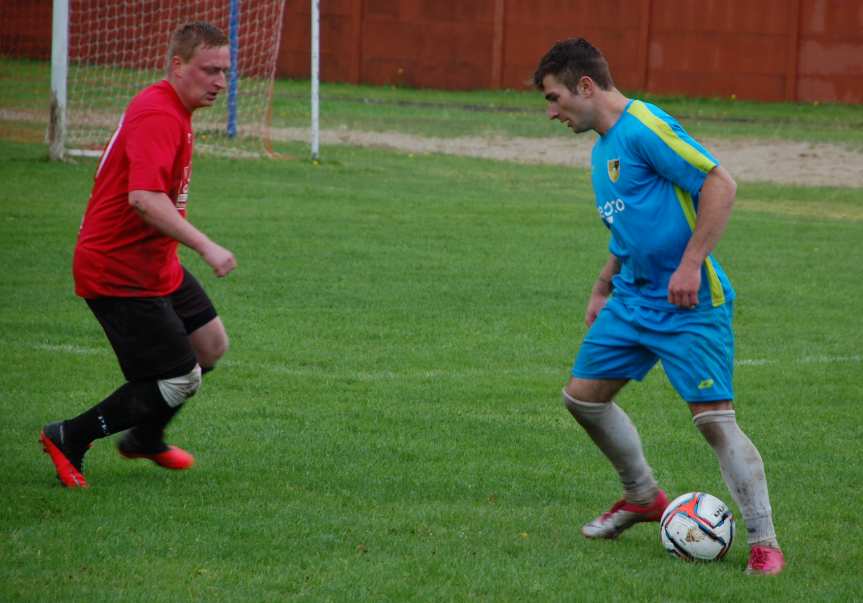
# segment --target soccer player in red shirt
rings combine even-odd
[[[188,469],[195,458],[184,450],[164,443],[164,428],[200,385],[202,373],[209,371],[227,350],[228,339],[225,328],[208,296],[193,275],[180,264],[177,252],[179,242],[196,251],[220,278],[228,274],[237,266],[233,253],[214,242],[186,220],[193,144],[192,111],[212,105],[226,85],[226,74],[231,64],[227,38],[222,31],[208,23],[198,22],[182,25],[171,37],[166,79],[143,90],[132,100],[101,157],[74,253],[73,269],[76,293],[84,299],[102,326],[116,354],[126,382],[103,401],[74,418],[45,425],[39,437],[54,465],[60,482],[69,488],[88,487],[83,474],[83,457],[93,440],[126,430],[117,447],[125,458],[146,458],[167,469]]]

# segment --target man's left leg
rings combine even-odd
[[[118,444],[118,449],[122,455],[128,458],[148,458],[163,467],[173,469],[188,469],[195,462],[192,454],[175,446],[168,445],[165,441],[165,429],[185,404],[180,404],[174,407],[167,408],[160,416],[127,432]],[[197,356],[202,376],[213,370],[217,362],[227,350],[228,338],[221,320],[216,316],[210,322],[191,333],[188,337]]]
[[[197,279],[184,267],[184,279],[179,289],[170,296],[173,308],[183,323],[193,349],[204,374],[213,370],[217,362],[227,352],[229,340],[224,326],[213,303]]]
[[[220,318],[217,316],[189,334],[189,340],[197,356],[200,365],[204,374],[213,370],[218,362],[228,350],[229,340],[224,326]]]
[[[742,512],[747,531],[747,540],[751,550],[747,573],[777,575],[784,567],[784,557],[779,547],[772,518],[772,513],[763,461],[755,446],[737,424],[735,412],[730,401],[690,405],[694,423],[713,449],[719,461],[721,474],[733,498]]]
[[[178,290],[170,296],[174,310],[184,325],[191,346],[194,351],[203,376],[212,371],[218,361],[227,352],[229,340],[224,326],[212,302],[198,281],[189,271],[184,269],[185,273],[183,282]],[[195,458],[186,451],[165,443],[165,429],[184,405],[181,404],[168,410],[160,416],[127,432],[118,444],[119,453],[130,458],[147,458],[166,468],[183,469],[191,467]]]
[[[784,559],[776,539],[762,458],[753,444],[738,426],[733,405],[734,336],[732,326],[732,304],[728,303],[704,310],[674,313],[656,327],[657,337],[652,340],[671,383],[683,399],[687,401],[695,424],[713,449],[719,461],[721,473],[732,497],[740,509],[747,528],[750,555],[747,573],[778,574],[784,566]]]

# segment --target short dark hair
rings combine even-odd
[[[542,89],[544,76],[553,75],[571,91],[576,92],[577,82],[584,76],[589,76],[602,90],[608,90],[614,87],[613,81],[607,61],[600,51],[583,38],[578,37],[556,42],[552,47],[542,58],[533,76],[533,82],[536,88]]]
[[[216,48],[229,45],[228,38],[220,29],[206,22],[190,22],[181,26],[172,34],[169,45],[167,61],[169,67],[174,56],[179,56],[184,62],[188,62],[192,57],[196,49],[200,47]]]

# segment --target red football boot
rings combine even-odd
[[[750,575],[777,575],[782,571],[785,565],[784,555],[780,549],[766,546],[753,546],[750,551],[750,555],[747,566],[746,573]]]
[[[664,491],[660,490],[651,505],[643,506],[629,503],[622,499],[618,501],[606,512],[582,527],[581,532],[583,536],[593,539],[603,538],[608,539],[614,539],[621,533],[637,523],[644,522],[659,522],[668,502],[667,497]]]
[[[85,488],[89,486],[83,474],[83,457],[88,447],[78,450],[69,445],[65,438],[64,425],[62,421],[49,424],[44,427],[39,437],[44,452],[48,454],[55,468],[58,479],[64,487],[73,488]]]
[[[178,447],[164,444],[155,449],[142,447],[131,432],[127,432],[118,443],[117,448],[120,455],[128,459],[147,459],[164,468],[175,470],[185,470],[191,468],[194,464],[195,460],[192,454]]]

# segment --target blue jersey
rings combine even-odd
[[[707,175],[719,163],[712,155],[684,131],[677,121],[654,105],[632,99],[616,124],[598,139],[592,151],[592,179],[599,215],[611,233],[609,251],[618,258],[621,268],[613,280],[614,294],[630,304],[670,311],[681,309],[667,301],[669,280],[678,266],[695,227],[700,191]],[[720,265],[711,255],[707,257],[702,267],[702,280],[698,298],[700,308],[719,306],[734,298],[734,289]]]

